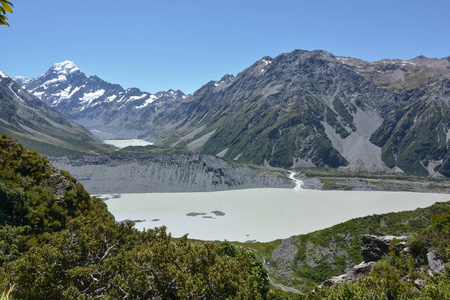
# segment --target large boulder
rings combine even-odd
[[[429,266],[431,272],[435,272],[443,274],[445,269],[445,264],[444,260],[440,258],[436,251],[431,251],[427,253],[428,266]]]
[[[384,255],[388,254],[391,243],[395,238],[398,242],[399,241],[398,245],[404,247],[405,245],[406,236],[383,236],[367,235],[363,235],[361,239],[361,252],[365,263],[375,261],[377,261],[381,259]]]
[[[326,286],[331,286],[345,282],[355,282],[362,278],[368,276],[372,268],[372,266],[377,263],[375,262],[363,262],[358,265],[357,265],[350,269],[345,273],[343,274],[338,276],[334,276],[327,280],[322,283],[319,287],[320,288]]]

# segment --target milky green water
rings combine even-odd
[[[249,189],[228,191],[195,193],[160,193],[122,194],[120,198],[106,200],[109,209],[118,221],[126,219],[137,220],[146,220],[135,224],[137,229],[152,228],[165,225],[175,238],[188,233],[190,238],[205,240],[219,240],[242,241],[255,240],[264,242],[310,232],[320,229],[326,228],[350,219],[369,215],[408,210],[429,206],[436,202],[450,201],[450,194],[444,194],[397,192],[327,191],[283,189]],[[207,214],[192,217],[185,215],[192,212]],[[217,216],[212,211],[222,211],[225,216]]]

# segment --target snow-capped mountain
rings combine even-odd
[[[27,147],[40,152],[41,154],[52,155],[98,153],[113,151],[112,147],[104,144],[94,138],[88,130],[69,120],[61,114],[34,96],[24,89],[7,75],[0,71],[0,133],[8,135],[16,139]]]
[[[136,88],[124,89],[119,85],[107,82],[96,76],[86,76],[72,61],[65,61],[53,65],[46,73],[36,78],[31,79],[20,76],[13,78],[31,93],[71,119],[83,125],[100,138],[133,138],[142,137],[152,140],[147,127],[155,118],[162,115],[176,103],[180,102],[186,96],[180,91],[170,90],[166,92],[159,92],[155,94],[144,92]]]

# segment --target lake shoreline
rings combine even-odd
[[[167,226],[173,237],[180,237],[189,232],[189,238],[203,240],[226,240],[243,242],[250,241],[266,242],[323,229],[354,218],[375,214],[412,210],[421,207],[426,207],[435,203],[450,200],[450,195],[446,194],[399,192],[329,191],[306,190],[296,191],[292,189],[247,189],[239,190],[193,193],[147,193],[121,194],[120,198],[110,198],[106,203],[110,211],[118,221],[127,219],[132,220],[149,220],[134,225],[139,229]],[[220,211],[224,216],[218,216],[212,211]],[[195,215],[187,216],[191,213]]]

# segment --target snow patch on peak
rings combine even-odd
[[[131,101],[133,101],[141,99],[147,96],[149,94],[143,93],[142,95],[136,96],[132,96],[128,98],[126,102]]]
[[[135,108],[140,109],[146,107],[157,99],[158,97],[154,95],[150,95],[148,99],[147,98],[143,104],[139,106],[135,106]]]
[[[98,98],[102,96],[105,92],[105,90],[103,89],[97,91],[89,93],[85,93],[83,97],[79,98],[80,102],[84,103],[87,102],[89,103]]]
[[[3,78],[8,78],[8,77],[4,72],[0,71],[0,77]]]
[[[72,61],[70,61],[67,60],[60,63],[55,63],[52,68],[55,71],[59,74],[67,74],[72,73],[77,71],[81,71],[80,70]]]
[[[74,94],[80,90],[80,87],[75,87],[72,91],[72,86],[68,86],[68,87],[59,93],[54,95],[55,96],[59,96],[59,98],[53,102],[51,106],[53,107],[57,105],[63,100],[67,100],[71,98]]]
[[[40,99],[41,99],[42,95],[46,92],[41,91],[43,92],[34,92],[33,95]]]
[[[107,102],[111,102],[115,100],[117,97],[117,95],[113,95],[111,96],[110,96],[106,98],[107,100]]]
[[[214,84],[215,87],[218,87],[225,83],[228,83],[224,80],[220,80],[222,81],[216,81]]]
[[[261,62],[265,63],[265,65],[271,64],[273,62],[270,60],[262,59]]]
[[[51,85],[56,83],[63,82],[67,80],[66,76],[62,75],[58,75],[58,77],[45,82],[43,85],[45,86],[46,85]]]

